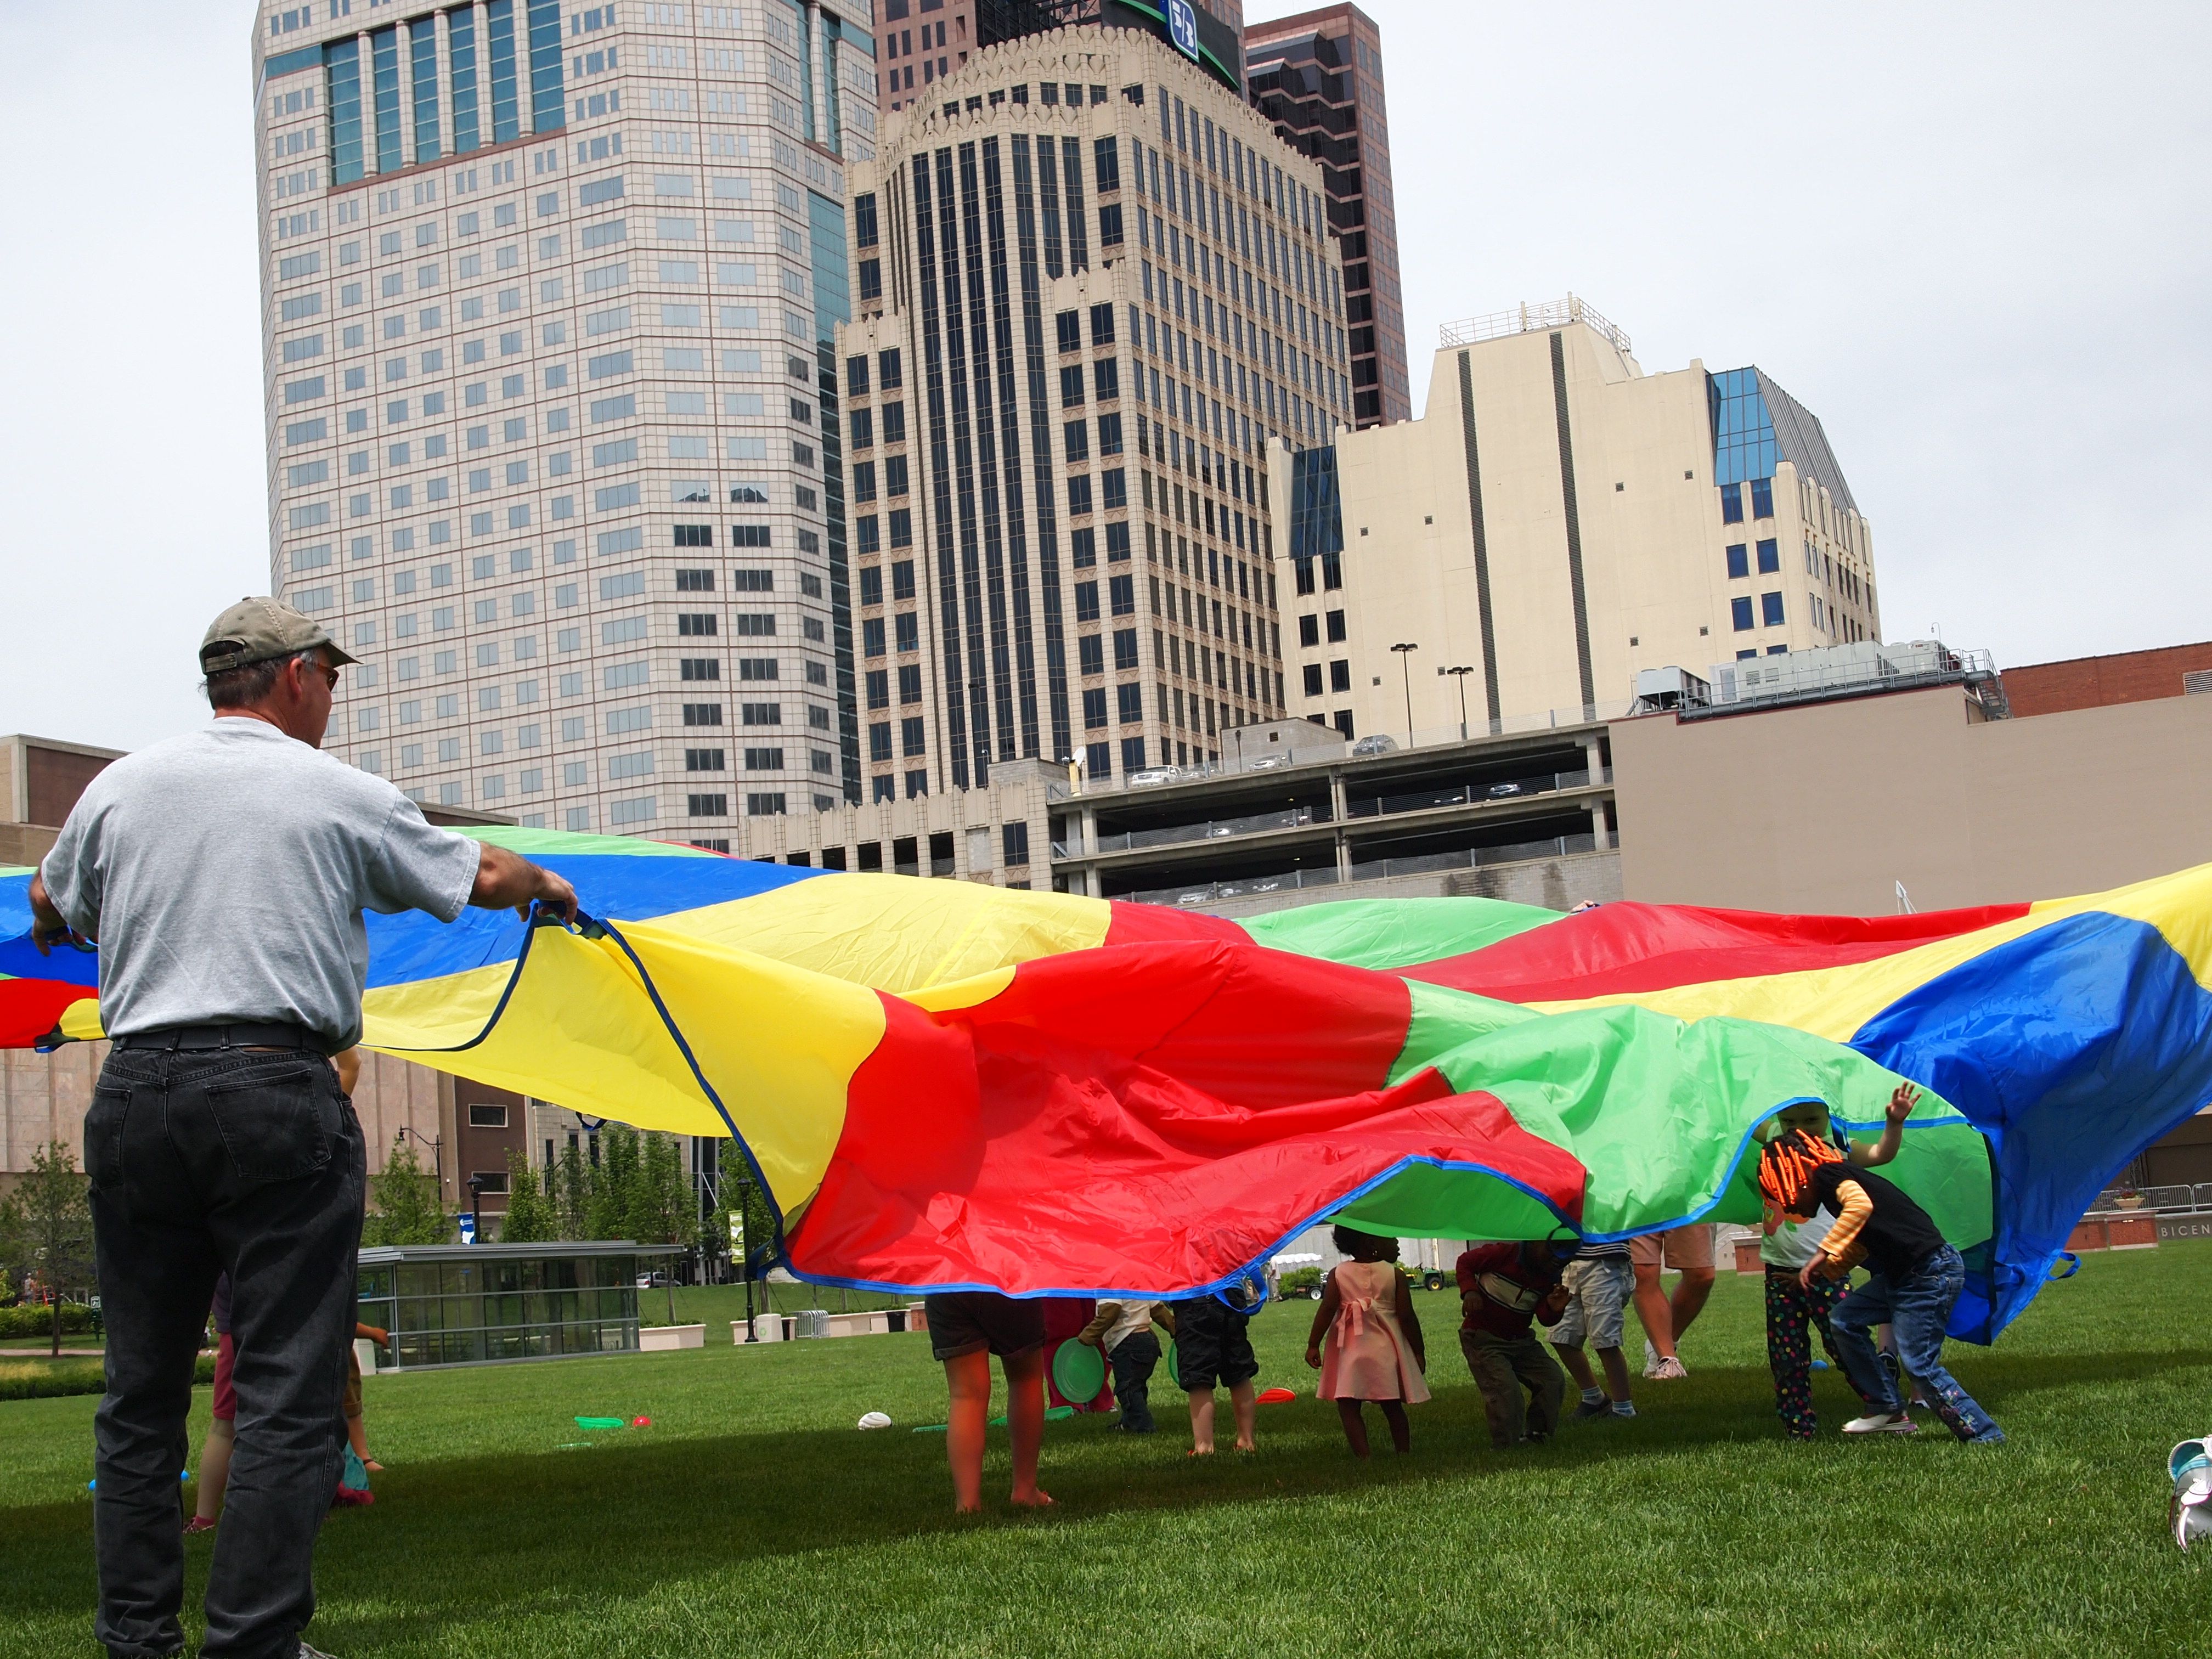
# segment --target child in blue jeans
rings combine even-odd
[[[2003,1432],[1942,1364],[1942,1350],[1950,1312],[1964,1286],[1962,1258],[1921,1207],[1890,1182],[1844,1159],[1833,1146],[1800,1128],[1771,1142],[1761,1157],[1758,1177],[1763,1195],[1778,1211],[1806,1218],[1826,1207],[1838,1218],[1799,1276],[1808,1289],[1818,1279],[1842,1280],[1863,1261],[1870,1278],[1843,1297],[1830,1316],[1836,1347],[1851,1383],[1876,1409],[1845,1425],[1845,1433],[1910,1432],[1914,1431],[1897,1372],[1875,1349],[1869,1333],[1878,1324],[1889,1323],[1902,1369],[1917,1381],[1936,1414],[1961,1442],[1986,1445],[2003,1443]]]

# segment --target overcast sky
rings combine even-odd
[[[2202,461],[2212,434],[2212,106],[2201,80],[2212,52],[2212,7],[2164,5],[1540,7],[1367,0],[1382,30],[1416,409],[1439,322],[1577,292],[1628,332],[1645,369],[1758,364],[1820,416],[1875,534],[1887,634],[1991,647],[2002,665],[2212,638],[2212,505]],[[199,719],[191,647],[222,605],[268,585],[247,7],[108,1],[4,0],[15,77],[0,109],[0,222],[15,228],[0,283],[0,547],[9,642],[0,659],[0,730],[135,747]],[[1299,9],[1261,1],[1254,19]]]

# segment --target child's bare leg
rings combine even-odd
[[[981,1510],[981,1479],[991,1384],[988,1352],[980,1351],[944,1361],[950,1397],[946,1443],[957,1511],[973,1512]]]
[[[1214,1437],[1215,1395],[1212,1389],[1201,1391],[1193,1389],[1188,1395],[1193,1439],[1193,1454],[1199,1455],[1212,1455],[1215,1450]]]
[[[1389,1426],[1395,1450],[1401,1455],[1410,1452],[1410,1425],[1402,1402],[1398,1401],[1384,1401],[1376,1403]]]
[[[373,1471],[380,1468],[369,1455],[365,1431],[364,1419],[361,1414],[346,1417],[346,1422],[349,1442],[355,1454],[362,1462],[364,1467]]]
[[[1579,1345],[1554,1344],[1554,1352],[1577,1388],[1585,1391],[1595,1387],[1595,1378],[1583,1348]]]
[[[1054,1502],[1036,1484],[1045,1403],[1043,1351],[1041,1347],[1003,1358],[1001,1363],[1006,1379],[1009,1401],[1008,1416],[1012,1446],[1012,1477],[1011,1501],[1018,1506],[1041,1507]]]
[[[216,1418],[211,1420],[209,1432],[203,1447],[198,1471],[195,1512],[198,1519],[213,1522],[221,1513],[234,1443],[234,1429],[232,1422]]]
[[[1615,1403],[1628,1401],[1632,1398],[1630,1374],[1623,1351],[1619,1346],[1597,1350],[1606,1379],[1606,1392],[1610,1401]],[[1582,1386],[1590,1386],[1586,1381]]]
[[[1363,1414],[1363,1402],[1358,1399],[1340,1398],[1337,1402],[1341,1423],[1351,1449],[1357,1459],[1366,1460],[1370,1456],[1370,1449]]]
[[[1243,1451],[1255,1450],[1256,1392],[1253,1381],[1246,1380],[1229,1386],[1237,1431],[1236,1449]]]

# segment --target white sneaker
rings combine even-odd
[[[1853,1435],[1883,1433],[1905,1434],[1916,1432],[1917,1425],[1904,1410],[1894,1413],[1877,1413],[1852,1419],[1844,1425],[1843,1433]]]

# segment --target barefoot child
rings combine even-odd
[[[1230,1392],[1236,1429],[1235,1449],[1246,1453],[1255,1449],[1256,1394],[1253,1382],[1259,1368],[1248,1334],[1252,1298],[1241,1283],[1221,1295],[1206,1294],[1180,1301],[1175,1305],[1176,1370],[1187,1393],[1193,1437],[1190,1456],[1213,1455],[1217,1382]]]
[[[1306,1354],[1307,1364],[1321,1371],[1319,1396],[1336,1400],[1346,1436],[1355,1456],[1364,1460],[1370,1455],[1362,1402],[1376,1402],[1399,1454],[1410,1451],[1410,1431],[1404,1406],[1427,1401],[1424,1337],[1398,1267],[1396,1240],[1340,1225],[1332,1230],[1336,1248],[1352,1258],[1328,1274],[1314,1321]]]
[[[1043,1317],[1040,1304],[985,1291],[932,1294],[924,1299],[933,1354],[945,1365],[950,1397],[946,1445],[958,1512],[980,1512],[982,1465],[991,1386],[990,1358],[998,1354],[1006,1382],[1012,1462],[1012,1503],[1020,1507],[1042,1507],[1054,1502],[1036,1483],[1044,1412]]]

